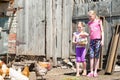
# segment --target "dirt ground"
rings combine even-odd
[[[74,71],[71,69],[66,69],[58,68],[54,68],[49,71],[48,72],[44,77],[44,80],[120,80],[120,72],[118,71],[119,72],[115,72],[111,75],[107,75],[101,74],[99,71],[99,75],[100,76],[96,77],[91,78],[86,76],[82,76],[76,77],[75,75],[75,71]]]

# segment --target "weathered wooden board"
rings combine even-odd
[[[37,23],[36,23],[36,30],[35,31],[37,31],[35,36],[36,36],[35,40],[36,39],[36,44],[35,45],[38,45],[38,53],[39,53],[39,55],[45,55],[45,0],[38,0],[38,2],[37,2],[36,11],[37,11],[37,14],[36,14],[36,21]],[[37,9],[37,8],[39,8]],[[38,22],[37,22],[38,21]],[[36,36],[37,35],[37,36]],[[37,55],[38,55],[38,54]]]
[[[51,44],[54,44],[53,39],[53,29],[52,16],[53,15],[52,10],[52,1],[48,0],[46,0],[46,57],[48,58],[52,57],[53,51],[53,45]]]
[[[19,17],[18,15],[18,26],[19,26],[17,30],[18,30],[18,35],[17,33],[18,37],[17,40],[19,44],[18,47],[18,53],[22,54],[26,55],[24,54],[35,55],[45,55],[45,1],[35,0],[37,1],[29,0],[30,1],[26,0],[27,1],[18,0],[17,4],[18,2],[19,4],[17,5],[22,6],[24,6],[25,9],[24,10],[20,10],[18,13]],[[24,43],[26,44],[20,44],[21,42]],[[20,5],[20,3],[22,4],[24,5]],[[21,49],[20,49],[20,45],[21,47]],[[21,51],[21,50],[22,49],[24,50]]]
[[[98,7],[99,3],[97,2],[98,3],[92,2],[90,3],[88,3],[88,10],[93,10],[97,12],[98,12],[98,11],[99,5]]]
[[[69,44],[70,46],[69,41],[70,37],[69,39],[69,32],[70,34],[69,27],[72,25],[69,25],[70,21],[69,21],[71,13],[70,15],[70,12],[71,8],[70,10],[70,6],[69,2],[71,1],[65,0],[63,2],[63,15],[64,13],[63,17],[63,21],[62,24],[63,22],[62,31],[62,58],[68,58],[69,56],[69,52],[70,54],[69,49]]]
[[[67,58],[69,57],[70,51],[72,54],[72,45],[70,41],[71,41],[72,37],[72,20],[73,4],[73,0],[66,1],[60,0],[39,0],[33,1],[35,0],[23,0],[19,1],[19,0],[15,2],[19,3],[17,5],[24,7],[24,9],[19,11],[18,12],[17,19],[18,23],[17,27],[17,40],[19,44],[17,46],[17,54],[30,55],[41,55],[46,56],[47,60],[48,59],[52,57],[54,60],[55,62],[58,57]]]
[[[119,4],[120,4],[119,0],[114,0],[110,1],[112,0],[100,1],[95,2],[91,1],[89,2],[88,0],[87,4],[85,0],[85,3],[82,2],[78,0],[76,0],[75,3],[74,8],[74,12],[73,17],[81,17],[81,18],[88,15],[84,13],[87,12],[90,10],[95,10],[96,11],[98,15],[107,16],[116,16],[120,15],[120,9],[119,11],[120,7]],[[81,4],[82,3],[84,4]]]
[[[106,2],[108,1],[106,1],[102,1],[104,2],[99,2],[98,7],[98,14],[104,16],[111,16],[111,1]]]
[[[110,50],[107,62],[106,70],[105,71],[106,73],[110,73],[110,75],[113,71],[116,59],[117,55],[117,50],[119,38],[120,32],[120,26],[118,24],[116,27],[115,35],[113,37]]]
[[[53,27],[53,45],[52,43],[53,48],[53,52],[52,56],[54,65],[56,66],[57,64],[57,26],[56,15],[57,17],[56,12],[56,8],[57,6],[56,1],[53,0],[52,2],[53,4],[52,11],[53,13],[52,17]]]
[[[70,16],[71,14],[69,21],[70,21],[69,24],[69,32],[70,30],[69,35],[69,47],[70,55],[74,55],[73,45],[72,41],[73,33],[73,29],[72,25],[73,27],[72,19],[73,11],[73,7],[74,3],[73,0],[71,0],[71,1],[70,5],[71,3],[70,8]]]
[[[120,14],[120,1],[118,0],[112,0],[112,4],[111,9],[112,7],[112,13],[113,15],[117,15]]]
[[[55,13],[55,17],[56,21],[55,19],[56,24],[55,22],[56,30],[56,52],[55,52],[57,56],[57,57],[61,57],[62,47],[62,35],[61,37],[62,33],[62,18],[63,20],[62,15],[62,3],[63,5],[62,0],[56,0],[55,6],[56,4],[55,8],[56,6]]]
[[[74,11],[73,9],[74,13],[73,11],[73,17],[77,18],[76,17],[86,16],[88,12],[88,4],[75,4],[74,7]]]
[[[23,28],[24,24],[24,17],[23,13],[24,15],[24,10],[20,10],[19,13],[18,15],[17,13],[17,22],[18,20],[17,29],[17,43],[22,43],[25,43],[25,40],[23,34],[24,36],[25,29]],[[24,50],[24,48],[23,44],[21,44],[23,45],[19,44],[19,46],[18,48],[18,44],[17,44],[16,48],[17,46],[17,53],[21,53],[21,55]],[[24,6],[23,1],[25,0],[18,0],[17,2],[16,0],[17,6]]]

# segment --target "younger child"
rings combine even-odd
[[[84,26],[82,22],[79,22],[78,25],[77,30],[78,28],[78,31],[73,33],[73,44],[75,44],[76,48],[76,76],[80,76],[79,71],[79,63],[82,62],[83,67],[83,71],[82,75],[86,75],[87,71],[86,70],[86,60],[85,62],[86,48],[85,47],[87,43],[87,39],[88,33],[85,32],[83,28]]]

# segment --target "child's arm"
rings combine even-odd
[[[78,44],[77,40],[76,42],[76,37],[74,32],[73,34],[73,38],[72,43],[74,44]]]
[[[73,37],[72,43],[74,44],[77,44],[76,40],[75,42],[76,38],[74,34]]]
[[[89,35],[86,31],[85,34],[87,38]]]
[[[90,35],[86,32],[83,33],[79,35],[84,38],[89,36]]]
[[[104,45],[104,31],[102,21],[100,21],[100,25],[102,36],[101,45]]]

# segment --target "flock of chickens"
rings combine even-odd
[[[28,66],[29,65],[24,66],[23,69],[20,69],[18,70],[12,67],[7,67],[7,66],[4,62],[0,60],[0,80],[5,80],[6,75],[7,76],[11,79],[9,80],[29,80],[30,73],[31,71],[35,71],[36,75],[39,76],[43,76],[48,72],[46,71],[50,70],[51,65],[50,64],[49,62],[38,62],[32,63],[32,64]]]

